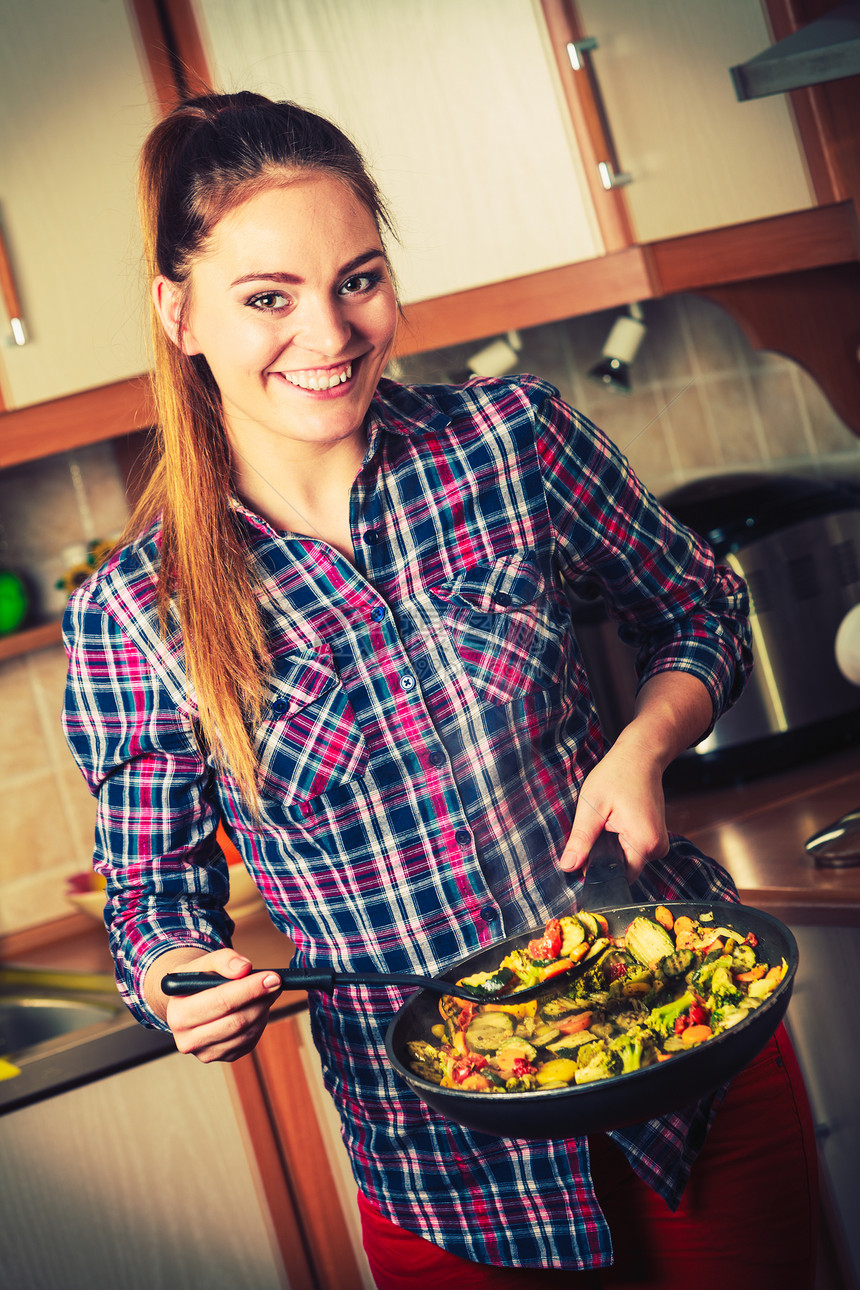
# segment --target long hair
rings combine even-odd
[[[157,603],[163,632],[166,628],[171,600],[177,603],[185,648],[187,678],[197,706],[200,738],[220,768],[228,765],[247,804],[256,812],[258,801],[253,733],[261,718],[263,689],[269,668],[268,647],[255,593],[255,582],[242,529],[232,510],[231,457],[219,391],[203,355],[188,355],[167,336],[151,302],[154,389],[157,412],[157,465],[127,525],[125,538],[139,535],[160,514],[163,534]],[[187,317],[189,273],[220,218],[241,202],[298,170],[327,172],[343,180],[371,214],[380,233],[392,227],[382,199],[355,146],[333,123],[296,105],[244,92],[224,95],[209,94],[183,102],[153,129],[142,150],[138,180],[138,197],[148,281],[161,274],[180,288],[181,318]]]

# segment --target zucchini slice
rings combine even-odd
[[[472,1019],[465,1032],[466,1045],[473,1052],[483,1055],[496,1052],[504,1042],[512,1037],[514,1032],[514,1019],[505,1012],[481,1012]]]

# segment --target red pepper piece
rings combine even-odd
[[[562,943],[562,934],[559,919],[551,919],[546,923],[544,936],[530,941],[528,947],[528,953],[531,958],[540,961],[545,961],[557,958],[560,952]]]

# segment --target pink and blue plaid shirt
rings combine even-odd
[[[227,869],[214,835],[221,819],[265,897],[271,918],[294,941],[296,966],[437,973],[476,949],[550,917],[558,901],[557,859],[570,830],[579,785],[601,755],[602,740],[562,586],[604,597],[626,640],[639,642],[642,678],[676,668],[700,677],[713,696],[715,717],[739,694],[751,663],[744,586],[655,502],[608,440],[543,382],[518,377],[451,387],[404,387],[383,379],[367,416],[368,450],[349,503],[355,563],[315,537],[280,533],[238,504],[272,652],[264,719],[256,733],[262,812],[255,823],[228,774],[219,777],[198,742],[178,620],[163,638],[156,622],[159,527],[118,552],[70,600],[65,627],[70,664],[65,719],[68,741],[98,801],[94,866],[107,877],[107,919],[120,989],[142,1023],[156,1025],[141,996],[141,979],[154,956],[179,943],[214,949],[230,941]],[[586,1140],[525,1143],[472,1134],[429,1111],[387,1065],[383,1035],[404,994],[377,987],[309,997],[314,1033],[359,1186],[387,1217],[468,1259],[504,1265],[581,1268],[611,1261],[611,1238],[591,1185]],[[675,1206],[715,1108],[712,1101],[612,1135],[641,1176]],[[633,892],[638,900],[736,900],[730,878],[681,838],[667,859],[648,867]]]

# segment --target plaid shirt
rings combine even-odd
[[[296,965],[436,973],[480,947],[549,918],[560,902],[557,859],[570,830],[579,786],[603,750],[561,580],[582,594],[602,593],[626,640],[640,642],[642,678],[670,668],[688,671],[706,683],[717,715],[741,690],[749,663],[744,587],[657,505],[607,439],[539,380],[517,378],[451,387],[403,387],[383,379],[368,415],[368,450],[350,498],[355,564],[312,537],[283,535],[236,503],[260,580],[259,602],[269,633],[271,664],[263,723],[256,733],[263,814],[251,819],[229,774],[217,777],[195,738],[195,704],[187,689],[179,623],[163,639],[156,620],[159,528],[114,555],[71,599],[65,624],[70,664],[65,721],[69,743],[99,801],[94,864],[108,881],[107,917],[120,988],[139,1020],[156,1026],[141,997],[141,978],[154,957],[175,944],[221,947],[233,929],[223,910],[229,882],[214,830],[222,819],[265,897],[271,918],[294,941]],[[310,995],[314,1034],[359,1185],[387,1217],[466,1258],[501,1265],[595,1267],[611,1260],[611,1239],[591,1186],[586,1140],[525,1143],[476,1135],[430,1113],[387,1065],[383,1034],[403,992],[375,988],[338,991],[335,1003]],[[709,1102],[613,1135],[641,1176],[675,1206],[714,1110]],[[679,838],[668,860],[648,866],[635,891],[636,899],[736,900],[729,876]]]

